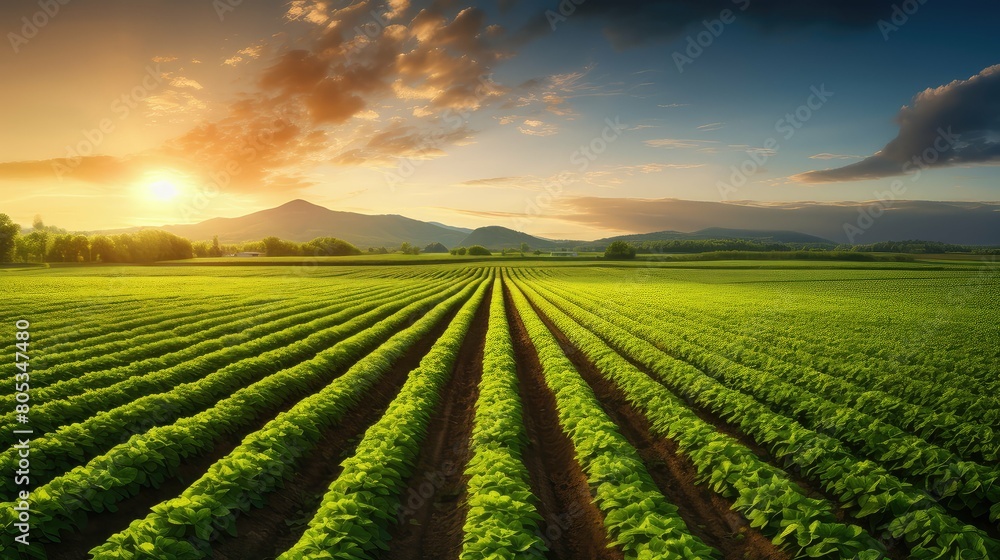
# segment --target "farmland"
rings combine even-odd
[[[0,551],[3,558],[207,558],[550,559],[759,558],[1000,558],[1000,264],[983,262],[886,263],[736,262],[608,264],[486,259],[335,266],[226,266],[78,267],[0,271],[2,336],[25,367],[7,366],[0,398]],[[29,395],[29,412],[20,418],[18,390]]]

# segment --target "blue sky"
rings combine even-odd
[[[42,212],[52,224],[78,229],[193,222],[216,216],[236,216],[301,197],[332,208],[370,213],[393,213],[469,227],[494,223],[552,237],[590,238],[628,230],[619,219],[580,215],[575,199],[677,199],[714,202],[868,201],[903,176],[907,200],[996,201],[998,184],[996,79],[988,69],[998,63],[997,8],[986,2],[790,2],[779,0],[618,2],[587,0],[552,28],[546,22],[560,2],[295,1],[283,3],[248,0],[218,13],[207,3],[145,2],[142,7],[116,0],[99,5],[68,3],[27,41],[11,39],[39,9],[34,2],[8,2],[0,10],[10,45],[0,55],[0,68],[22,78],[0,96],[0,108],[9,127],[0,145],[0,207],[22,224]],[[916,179],[897,171],[906,155],[923,149],[927,132],[943,119],[960,124],[961,145]],[[735,16],[680,72],[674,58],[726,8]],[[151,71],[159,79],[123,118],[112,103],[137,88]],[[914,12],[886,36],[880,27],[901,6]],[[106,118],[115,128],[95,142],[92,132]],[[807,116],[786,139],[789,113]],[[908,128],[901,130],[897,115],[910,105]],[[492,75],[491,85],[476,92],[479,76]],[[914,96],[946,85],[921,103]],[[88,151],[75,160],[74,146]],[[821,102],[814,92],[833,92]],[[373,30],[366,39],[353,30]],[[235,160],[239,172],[224,171]]]

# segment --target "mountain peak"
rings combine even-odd
[[[285,203],[273,209],[312,209],[316,208],[325,209],[324,207],[317,205],[302,199],[295,199]]]

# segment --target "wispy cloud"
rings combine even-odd
[[[645,140],[644,145],[655,148],[674,149],[711,149],[718,145],[719,141],[708,140],[686,139],[660,138],[662,139],[655,139]]]
[[[245,61],[254,60],[260,58],[266,46],[266,42],[260,42],[237,51],[237,53],[223,61],[223,65],[236,66],[240,63]]]
[[[828,160],[849,159],[860,159],[865,156],[827,153],[820,153],[809,156],[810,159]]]
[[[636,165],[624,166],[617,167],[617,171],[621,172],[627,175],[632,175],[636,173],[646,174],[657,173],[669,170],[678,170],[693,169],[705,167],[705,164],[690,164],[668,163],[661,163],[655,162]]]
[[[715,123],[710,123],[698,126],[697,129],[703,131],[713,131],[718,130],[724,127],[726,123],[718,122],[713,122]]]
[[[534,179],[522,176],[505,176],[503,177],[495,177],[469,180],[458,183],[462,186],[471,187],[506,188],[518,187]]]
[[[558,132],[558,128],[552,124],[533,119],[526,119],[518,129],[522,134],[534,136],[550,136],[555,134]]]

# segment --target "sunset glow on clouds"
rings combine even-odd
[[[1,209],[23,225],[43,211],[48,222],[75,230],[190,222],[243,214],[301,197],[340,210],[397,214],[471,227],[521,218],[559,177],[558,200],[518,222],[535,235],[584,238],[627,229],[619,218],[573,200],[673,198],[720,202],[719,188],[749,156],[767,156],[732,200],[789,201],[865,200],[907,160],[922,153],[938,129],[952,125],[954,150],[935,160],[907,197],[930,200],[995,200],[1000,133],[995,40],[984,17],[964,19],[959,45],[930,42],[938,27],[956,24],[951,12],[928,3],[886,41],[876,22],[891,13],[891,2],[694,2],[584,2],[569,14],[559,14],[559,3],[378,0],[265,2],[246,0],[221,10],[212,2],[112,1],[98,4],[68,3],[29,39],[0,55],[5,74],[20,77],[0,94],[6,127],[0,158]],[[824,85],[836,94],[786,139],[775,131],[777,121],[807,102],[812,88]],[[736,18],[680,72],[672,58],[727,8]],[[18,35],[38,5],[18,2],[0,6],[3,28]],[[606,137],[606,122],[617,119],[626,126],[613,140]],[[776,135],[783,145],[767,149],[764,141]]]

